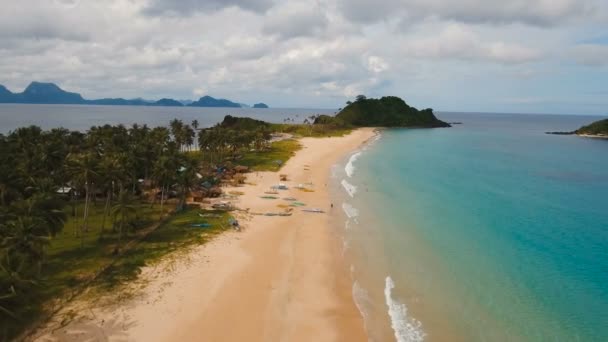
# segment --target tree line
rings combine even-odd
[[[92,205],[103,206],[102,232],[108,230],[118,234],[118,248],[120,248],[124,230],[128,229],[133,218],[134,201],[144,199],[142,190],[146,187],[153,191],[152,202],[158,201],[162,218],[166,199],[172,194],[177,198],[177,209],[184,208],[189,191],[200,185],[204,176],[211,173],[224,161],[237,158],[245,150],[267,148],[271,131],[266,127],[251,129],[235,129],[219,125],[201,130],[196,120],[189,124],[175,118],[167,127],[151,127],[135,124],[129,127],[118,125],[93,126],[86,132],[73,131],[62,128],[44,130],[36,126],[23,127],[4,135],[0,134],[0,320],[19,319],[13,309],[32,287],[43,286],[41,277],[47,256],[47,250],[52,240],[63,229],[69,215],[78,222],[73,234],[83,240],[90,228],[89,217]]]

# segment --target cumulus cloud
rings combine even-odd
[[[124,96],[154,98],[166,97],[187,98],[211,94],[244,102],[258,101],[260,94],[289,106],[341,106],[347,98],[363,93],[372,96],[391,94],[412,98],[415,104],[417,95],[433,105],[435,93],[458,78],[459,68],[477,72],[480,84],[498,82],[501,76],[520,70],[535,74],[534,80],[540,82],[547,76],[535,70],[541,62],[559,70],[565,58],[601,70],[608,59],[605,46],[587,40],[605,28],[605,22],[597,21],[606,11],[600,0],[513,0],[499,3],[494,1],[386,0],[375,2],[364,0],[285,0],[209,0],[205,1],[133,0],[20,0],[4,2],[0,14],[0,83],[14,90],[21,90],[32,80],[55,82],[66,89],[80,92],[87,98]],[[452,89],[442,89],[445,93],[463,88],[455,84]],[[531,78],[506,77],[523,82]],[[570,49],[574,42],[588,42]]]
[[[533,48],[527,47],[512,43],[507,43],[499,41],[482,41],[474,31],[462,25],[456,24],[451,24],[438,34],[439,35],[414,40],[405,45],[404,52],[409,55],[420,57],[473,60],[484,60],[502,63],[522,63],[532,61],[541,57],[541,53]]]
[[[368,70],[374,73],[380,73],[389,69],[389,65],[388,64],[383,58],[376,56],[369,56],[367,62],[367,66]]]
[[[268,13],[264,21],[263,33],[270,35],[275,35],[283,39],[287,39],[305,36],[310,36],[321,33],[328,26],[328,20],[325,14],[319,6],[313,5],[306,3],[298,3],[288,2],[283,6],[275,8]]]
[[[91,25],[99,24],[102,19],[98,17],[94,18],[89,17],[87,11],[76,8],[71,4],[57,1],[52,1],[42,2],[30,0],[24,0],[19,2],[3,3],[0,13],[0,39],[4,40],[15,39],[58,39],[82,41],[89,40],[93,32]]]

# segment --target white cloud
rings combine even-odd
[[[166,0],[22,0],[5,2],[0,12],[0,83],[13,90],[22,90],[31,80],[52,81],[69,90],[81,92],[87,98],[109,97],[184,98],[212,94],[242,102],[258,100],[259,94],[282,101],[288,106],[341,106],[346,99],[359,94],[376,95],[390,94],[422,98],[433,105],[437,90],[448,86],[463,74],[477,73],[479,86],[505,81],[499,78],[524,69],[539,82],[548,77],[545,73],[535,73],[538,65],[550,65],[559,73],[565,58],[599,69],[606,65],[606,47],[601,45],[572,45],[605,31],[606,5],[600,0],[513,0],[502,2],[487,0],[442,1],[438,0],[387,0],[374,2],[366,0],[285,0],[172,1]],[[507,79],[523,82],[532,79],[523,75]],[[454,84],[445,93],[463,88],[460,84]]]
[[[499,41],[490,42],[482,41],[475,32],[466,26],[458,24],[450,24],[435,36],[431,36],[414,40],[405,44],[404,53],[418,57],[427,57],[443,59],[482,60],[510,64],[511,63],[522,63],[536,60],[541,57],[541,53],[536,49],[519,45],[514,43],[507,43]]]
[[[193,89],[192,94],[196,96],[197,97],[201,97],[208,93],[207,89],[200,87],[198,88]]]
[[[264,20],[263,33],[277,36],[283,39],[287,39],[305,36],[310,36],[321,33],[328,26],[328,20],[325,14],[320,7],[309,3],[287,2],[282,6],[276,7],[269,12]]]
[[[369,56],[367,60],[367,66],[368,70],[374,73],[380,73],[389,69],[389,65],[388,64],[383,58],[376,56]]]

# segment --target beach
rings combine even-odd
[[[137,282],[126,286],[136,290],[134,296],[123,299],[116,292],[101,299],[79,299],[60,311],[33,339],[42,341],[99,340],[134,341],[338,341],[367,341],[363,320],[353,300],[351,275],[342,255],[342,242],[330,223],[331,211],[340,209],[331,205],[328,182],[331,166],[375,135],[373,129],[359,129],[344,137],[301,139],[302,148],[277,172],[254,172],[247,175],[247,185],[226,191],[237,190],[245,193],[233,202],[238,207],[249,211],[236,214],[243,229],[239,232],[229,231],[209,242],[144,269]],[[284,197],[293,197],[306,204],[303,208],[318,208],[326,213],[305,212],[296,206],[292,216],[266,216],[252,214],[284,211],[277,204],[285,204]],[[285,183],[289,190],[279,190],[278,199],[263,199],[264,192],[279,183]],[[279,182],[279,174],[287,174],[287,181]],[[297,189],[303,183],[309,191]]]

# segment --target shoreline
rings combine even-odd
[[[109,294],[92,301],[85,298],[69,305],[35,335],[34,340],[49,341],[83,340],[88,338],[157,341],[182,340],[262,341],[273,340],[306,341],[314,340],[331,341],[367,341],[363,320],[353,300],[351,275],[343,257],[339,232],[332,231],[331,212],[340,208],[332,208],[328,185],[332,165],[362,145],[375,135],[373,128],[357,129],[345,137],[299,139],[303,147],[277,172],[248,173],[247,178],[251,185],[225,189],[245,192],[235,202],[238,207],[250,209],[249,213],[281,211],[276,205],[287,203],[280,199],[267,200],[259,197],[272,186],[279,183],[279,173],[289,175],[286,183],[290,189],[279,193],[279,197],[295,197],[309,208],[321,208],[326,214],[302,212],[298,206],[290,217],[262,216],[240,213],[235,215],[244,227],[242,232],[227,232],[209,242],[145,268],[137,281],[124,286],[138,291],[136,296],[126,300],[114,298]],[[297,190],[294,185],[312,183],[312,192]],[[63,327],[65,316],[77,315]]]
[[[577,136],[582,137],[596,139],[608,139],[608,135],[594,134],[576,134]]]

